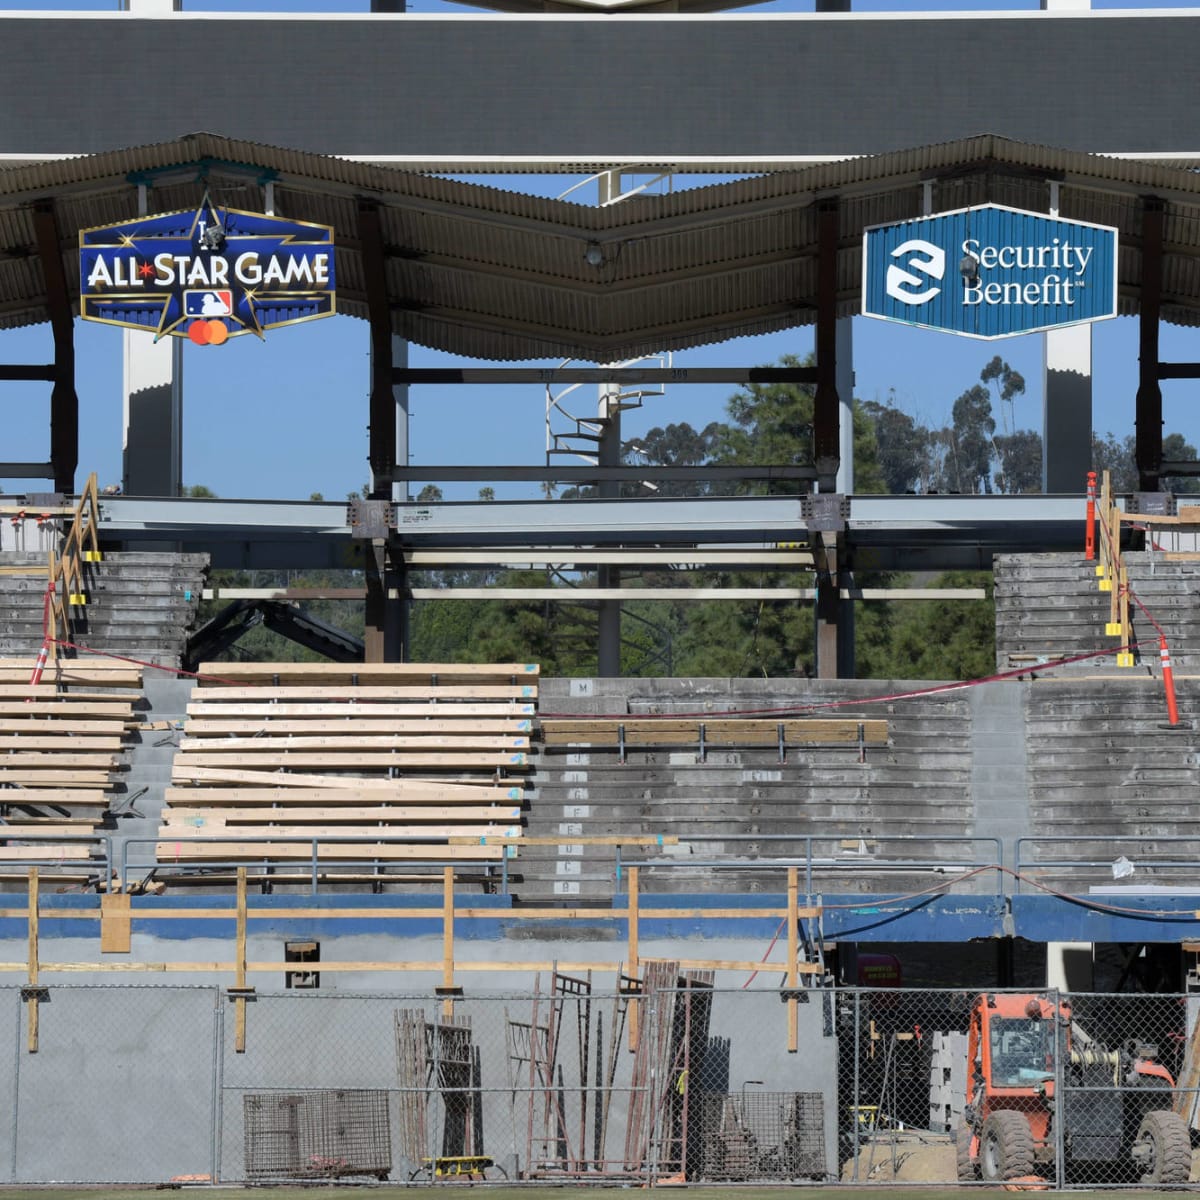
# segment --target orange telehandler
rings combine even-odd
[[[1172,1108],[1175,1083],[1167,1069],[1156,1060],[1157,1047],[1131,1042],[1114,1051],[1097,1044],[1073,1022],[1070,1005],[1033,995],[981,994],[973,1003],[969,1028],[966,1106],[956,1139],[959,1180],[996,1182],[1053,1177],[1056,1157],[1056,1121],[1061,1120],[1065,1176],[1074,1180],[1179,1184],[1189,1181],[1192,1142],[1187,1125]],[[1065,1095],[1055,1094],[1059,1078]]]

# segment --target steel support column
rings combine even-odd
[[[1135,416],[1135,459],[1141,491],[1158,491],[1160,484],[1163,436],[1162,395],[1159,380],[1159,329],[1162,283],[1163,234],[1165,219],[1165,202],[1157,196],[1143,197],[1142,228],[1141,296],[1139,316],[1139,382],[1136,395]]]
[[[819,200],[817,207],[818,233],[818,269],[816,331],[816,383],[814,401],[814,456],[818,477],[818,490],[825,492],[834,492],[840,461],[840,418],[837,376],[837,260],[840,229],[840,206],[836,196]]]
[[[368,433],[368,455],[370,470],[370,499],[391,502],[396,464],[397,417],[393,378],[394,365],[393,342],[379,204],[360,199],[357,216],[370,330],[370,387]],[[365,616],[365,657],[368,662],[403,661],[408,652],[406,603],[401,599],[389,600],[390,591],[399,592],[395,562],[402,561],[402,549],[393,532],[385,539],[376,538],[364,546],[366,585]]]
[[[50,460],[55,490],[67,494],[74,494],[74,478],[78,463],[78,400],[75,388],[75,353],[73,337],[74,313],[63,264],[58,225],[52,199],[42,199],[35,204],[33,218],[38,252],[42,268],[55,351],[50,411]]]

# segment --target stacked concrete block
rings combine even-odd
[[[932,1037],[930,1076],[929,1129],[935,1132],[949,1132],[955,1130],[962,1119],[965,1102],[967,1078],[967,1034],[952,1032],[935,1032]]]

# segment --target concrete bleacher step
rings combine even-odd
[[[83,585],[87,603],[72,607],[71,628],[64,638],[81,646],[157,664],[178,666],[188,633],[194,624],[209,560],[206,555],[145,552],[109,552],[97,563],[85,563]],[[13,551],[3,554],[3,565],[12,568],[28,567],[34,574],[0,574],[0,652],[7,654],[36,654],[42,640],[46,558],[39,553]]]

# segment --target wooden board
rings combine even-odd
[[[114,721],[104,720],[74,719],[67,717],[50,719],[39,716],[32,716],[22,720],[17,717],[0,717],[0,735],[19,734],[53,734],[57,735],[76,734],[89,734],[110,735],[121,744],[123,733],[123,725]]]
[[[127,668],[122,671],[97,669],[93,666],[60,660],[58,664],[48,663],[41,678],[44,684],[84,685],[141,689],[143,682],[140,668]],[[28,684],[33,674],[35,665],[32,661],[23,666],[0,666],[0,684]]]
[[[241,737],[205,738],[183,737],[178,745],[181,752],[190,754],[196,751],[211,753],[247,752],[258,754],[265,752],[290,752],[299,750],[374,751],[420,751],[469,749],[503,751],[529,750],[530,737],[522,735],[478,734],[465,730],[455,734],[430,734],[426,736],[379,734],[314,735],[260,736],[251,733]],[[0,737],[0,749],[5,741]]]
[[[519,769],[527,766],[527,755],[522,752],[426,752],[401,750],[384,753],[288,752],[251,753],[248,747],[239,753],[193,752],[177,758],[172,780],[179,778],[178,771],[181,767],[217,767],[228,762],[230,766],[257,769],[297,768],[335,771],[354,770],[408,770],[414,767],[437,769]]]
[[[523,809],[513,806],[409,806],[405,805],[387,806],[351,805],[343,807],[297,806],[293,808],[272,806],[220,807],[190,807],[185,805],[173,804],[163,810],[163,820],[173,825],[200,817],[227,825],[292,822],[329,823],[374,821],[387,822],[434,822],[444,824],[459,822],[501,822],[510,824],[521,820]]]
[[[110,798],[104,791],[68,790],[47,787],[33,789],[15,788],[0,788],[0,807],[16,806],[27,807],[94,808],[107,808]]]
[[[204,767],[194,766],[176,757],[173,767],[173,780],[191,780],[199,784],[229,783],[251,785],[247,790],[257,804],[272,791],[294,789],[310,790],[319,798],[328,798],[329,802],[350,795],[368,796],[373,800],[382,800],[392,796],[410,801],[489,799],[494,798],[517,799],[524,795],[521,784],[494,784],[416,779],[357,778],[298,773],[282,774],[270,771],[255,771],[230,767]],[[167,789],[167,796],[172,795],[175,789]],[[216,794],[206,788],[204,794]]]
[[[433,686],[405,685],[384,686],[294,685],[283,685],[275,687],[239,686],[210,687],[193,690],[193,700],[202,699],[209,704],[219,701],[256,702],[279,700],[404,700],[461,699],[475,701],[482,699],[509,700],[534,700],[538,694],[536,684],[511,685],[501,684],[468,683],[460,685]]]
[[[100,693],[83,691],[61,692],[52,684],[26,685],[0,684],[0,700],[26,701],[32,699],[40,702],[85,704],[88,712],[94,709],[97,713],[121,710],[132,714],[134,699],[111,693]],[[12,707],[5,707],[4,712],[18,712],[23,710]]]
[[[377,701],[363,701],[357,694],[341,702],[286,703],[253,702],[205,703],[209,693],[192,692],[193,697],[200,695],[203,699],[189,703],[186,708],[189,717],[226,719],[267,718],[324,718],[328,717],[381,719],[388,718],[443,718],[455,720],[480,717],[533,717],[537,710],[536,704],[526,701],[502,700],[477,704],[466,701],[414,703]]]
[[[0,785],[12,785],[18,788],[57,788],[64,785],[69,788],[107,788],[110,783],[109,773],[104,771],[71,770],[63,769],[9,769],[0,761]],[[11,803],[7,798],[9,786],[0,787],[0,795],[5,797],[4,803]]]
[[[77,835],[91,832],[95,827],[95,821],[68,821],[54,822],[43,819],[8,819],[0,822],[0,839],[6,840],[21,839],[25,837],[40,838]]]
[[[0,754],[0,771],[51,769],[60,769],[71,767],[87,769],[117,770],[118,760],[113,754],[79,752],[69,755],[63,754],[30,752],[26,753],[17,751]]]
[[[92,735],[69,732],[61,728],[57,736],[34,733],[10,735],[0,735],[0,763],[9,751],[50,751],[72,756],[80,751],[120,751],[125,745],[120,735]]]
[[[522,679],[536,680],[540,674],[540,665],[527,663],[469,664],[459,663],[334,663],[330,662],[238,663],[213,662],[200,664],[198,671],[202,687],[224,686],[223,682],[209,684],[204,675],[241,682],[276,683],[336,683],[366,685],[399,682],[469,682],[485,679],[503,680]]]
[[[273,835],[300,836],[315,838],[358,838],[364,840],[381,837],[425,839],[448,839],[452,837],[467,837],[507,839],[521,836],[523,831],[520,826],[489,824],[454,826],[430,826],[418,827],[386,824],[354,825],[275,825],[268,829],[232,825],[198,818],[194,821],[168,821],[160,826],[157,836],[173,838],[256,835],[267,838]],[[0,837],[4,836],[4,827],[0,825]]]
[[[339,720],[322,717],[310,720],[261,718],[236,720],[190,719],[185,723],[184,732],[188,737],[255,736],[260,732],[269,735],[335,735],[342,737],[357,734],[400,734],[426,737],[441,734],[527,735],[533,732],[534,722],[527,718],[505,718],[493,719],[478,717],[460,720],[434,719],[420,720],[373,719],[355,714]],[[0,721],[0,733],[5,728]]]
[[[48,717],[58,721],[68,721],[78,716],[93,721],[103,721],[115,728],[131,723],[133,719],[132,702],[114,697],[111,705],[95,701],[80,701],[69,695],[63,695],[60,699],[40,698],[30,700],[10,699],[0,699],[0,716],[12,718],[29,717]]]
[[[84,844],[61,844],[40,847],[22,846],[0,846],[0,862],[35,861],[85,860],[92,857],[93,852],[100,848]]]
[[[318,861],[448,861],[452,860],[499,861],[508,853],[503,845],[485,846],[413,845],[364,842],[360,843],[326,843],[318,847]],[[311,848],[304,843],[258,842],[236,844],[195,842],[180,838],[156,843],[156,856],[159,862],[198,861],[226,862],[262,860],[279,861],[312,860]]]
[[[699,743],[702,724],[705,742],[712,745],[776,745],[782,725],[785,745],[827,743],[858,744],[860,727],[864,742],[873,745],[887,744],[887,721],[876,719],[795,719],[721,718],[709,719],[643,718],[631,717],[611,719],[548,719],[541,722],[542,739],[547,746],[573,743],[618,745],[623,728],[625,743],[631,745]]]

